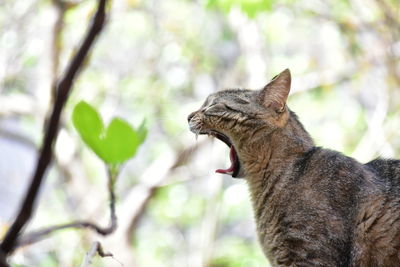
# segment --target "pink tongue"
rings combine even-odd
[[[218,169],[215,171],[216,173],[227,174],[232,174],[235,169],[236,152],[235,151],[233,146],[231,146],[230,151],[230,156],[231,166],[227,169]]]

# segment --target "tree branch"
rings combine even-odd
[[[174,160],[170,166],[165,171],[160,171],[160,175],[156,181],[150,185],[146,186],[138,186],[134,188],[129,192],[128,197],[126,197],[123,204],[127,207],[132,205],[132,201],[136,202],[134,208],[124,209],[125,216],[128,223],[123,230],[123,235],[127,238],[128,244],[133,242],[134,233],[140,220],[144,214],[147,208],[150,201],[161,187],[161,186],[173,171],[189,162],[196,152],[210,141],[210,139],[204,139],[203,141],[195,144],[189,147],[185,148],[178,152],[177,152]],[[143,197],[138,199],[138,196],[142,196]]]
[[[91,25],[78,51],[70,63],[63,77],[57,85],[57,95],[46,131],[40,154],[35,171],[26,195],[19,212],[16,218],[12,224],[0,246],[0,256],[6,257],[14,251],[20,233],[26,224],[31,218],[38,193],[43,180],[44,175],[49,164],[52,158],[52,150],[58,131],[61,113],[68,97],[76,76],[79,72],[95,40],[102,30],[105,22],[105,9],[107,0],[99,0],[98,8]],[[6,260],[0,259],[1,262]]]
[[[15,247],[19,247],[29,245],[41,241],[49,235],[57,231],[70,228],[81,229],[89,229],[94,231],[104,236],[108,235],[114,232],[117,227],[117,219],[115,209],[115,195],[114,186],[116,178],[116,175],[109,171],[108,176],[108,183],[110,215],[110,225],[107,227],[101,227],[94,223],[87,221],[78,221],[65,224],[57,225],[48,227],[25,234],[20,237]]]
[[[89,252],[87,253],[85,258],[81,266],[82,267],[87,267],[91,265],[92,261],[91,261],[92,259],[95,255],[97,253],[102,257],[110,257],[114,258],[112,253],[106,252],[104,252],[100,242],[96,241],[97,242],[94,242]]]
[[[65,25],[64,21],[67,10],[74,8],[82,2],[71,1],[57,0],[52,0],[53,3],[56,10],[57,14],[56,20],[53,27],[53,33],[51,45],[51,65],[52,63],[51,69],[52,73],[51,82],[52,86],[51,87],[51,99],[50,103],[54,103],[57,95],[57,86],[56,86],[58,74],[59,76],[60,57],[62,50],[62,37]]]

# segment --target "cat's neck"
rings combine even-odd
[[[244,146],[242,153],[244,154],[243,163],[247,175],[247,179],[253,199],[260,197],[261,193],[271,186],[276,186],[285,181],[277,181],[283,177],[283,172],[291,171],[295,163],[301,157],[315,146],[313,141],[309,134],[306,132],[294,113],[289,111],[290,115],[287,123],[284,127],[264,136],[260,136],[247,146]]]

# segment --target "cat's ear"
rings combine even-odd
[[[260,99],[262,103],[265,107],[272,107],[279,113],[284,112],[285,108],[286,101],[289,94],[291,83],[291,75],[289,69],[286,69],[276,76],[261,90],[260,95]]]

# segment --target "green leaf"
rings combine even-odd
[[[104,129],[104,125],[102,120],[98,112],[90,105],[84,101],[80,101],[75,107],[73,111],[72,117],[73,123],[75,127],[79,133],[84,142],[97,154],[101,157],[99,154],[100,144],[99,146],[100,140],[100,136]]]
[[[140,139],[137,132],[126,122],[119,118],[114,118],[111,122],[106,131],[105,137],[102,141],[103,151],[107,152],[105,156],[108,163],[115,164],[121,163],[129,159],[135,154],[138,147],[141,143]]]
[[[72,115],[73,123],[83,140],[104,162],[114,168],[116,166],[124,162],[135,155],[137,149],[144,141],[147,134],[147,130],[143,122],[137,131],[133,128],[127,122],[120,118],[114,118],[106,129],[98,112],[94,108],[84,101],[80,101],[75,107]]]

